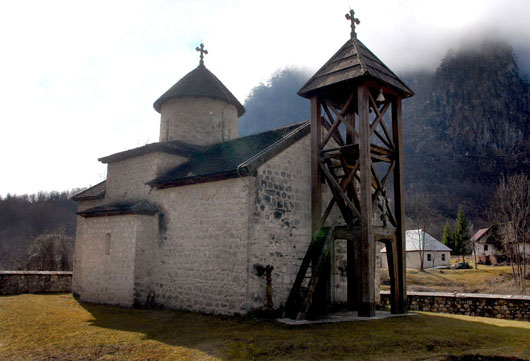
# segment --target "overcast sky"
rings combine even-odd
[[[357,32],[360,39],[392,69],[398,73],[408,69],[434,69],[449,47],[458,49],[464,41],[482,36],[506,38],[514,46],[522,63],[530,65],[530,0],[380,0],[276,1],[230,0],[120,1],[32,0],[26,1],[3,1],[0,6],[0,148],[1,160],[0,195],[31,193],[39,191],[63,190],[94,185],[105,178],[106,168],[97,158],[127,149],[158,141],[159,114],[153,110],[152,103],[173,84],[198,65],[198,55],[194,49],[202,40],[209,52],[204,63],[243,103],[250,90],[280,68],[295,66],[314,71],[328,60],[349,37],[349,24],[343,16],[352,6],[361,21]]]

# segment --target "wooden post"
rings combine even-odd
[[[375,246],[372,229],[372,206],[371,171],[370,140],[369,107],[368,89],[366,85],[362,85],[358,87],[357,99],[359,128],[360,189],[361,217],[360,261],[361,269],[361,301],[358,308],[358,315],[362,317],[375,317]]]
[[[320,226],[320,221],[322,210],[322,175],[320,167],[320,157],[319,155],[320,151],[319,147],[321,140],[321,134],[322,130],[321,121],[321,108],[320,101],[314,96],[311,100],[311,178],[312,228],[312,235]]]
[[[392,134],[395,147],[394,187],[395,207],[395,216],[397,224],[396,231],[396,255],[394,258],[398,264],[393,267],[397,271],[396,278],[396,284],[395,295],[391,296],[396,298],[396,313],[401,314],[407,313],[406,278],[406,246],[405,239],[404,216],[405,212],[404,207],[404,178],[402,128],[401,97],[397,97],[392,100]]]
[[[319,230],[322,212],[322,172],[320,166],[320,145],[322,141],[322,129],[321,104],[318,98],[314,97],[311,100],[311,184],[312,222],[311,227],[313,236]],[[326,311],[326,307],[329,303],[330,271],[327,269],[330,268],[330,263],[326,260],[324,260],[316,289],[313,295],[312,304],[312,312],[316,314],[324,314]],[[318,253],[313,260],[313,264],[315,264]],[[313,267],[313,272],[317,271]]]
[[[353,237],[347,239],[347,310],[358,310],[358,296],[357,287],[358,279],[357,275],[356,254]],[[356,141],[354,133],[347,126],[346,131],[346,144],[355,144]],[[345,120],[355,128],[355,114],[351,112],[346,114]],[[348,188],[347,193],[349,199],[353,199],[353,193],[355,190],[352,183]]]

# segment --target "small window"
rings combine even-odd
[[[441,256],[441,260],[444,261],[446,260],[446,256],[445,258],[446,255],[442,253]]]
[[[484,251],[488,251],[488,246],[486,243],[484,246]]]
[[[431,261],[432,259],[431,254],[427,254],[427,261]]]
[[[105,255],[109,255],[110,254],[111,240],[111,234],[109,233],[107,233],[105,239]]]

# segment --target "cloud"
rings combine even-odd
[[[194,47],[202,40],[208,50],[206,64],[242,102],[253,87],[266,80],[279,68],[295,66],[316,70],[347,40],[350,28],[344,16],[351,2],[342,0],[327,2],[324,7],[321,0],[293,1],[270,0],[266,2],[251,0],[107,1],[97,0],[89,2],[51,0],[47,1],[6,2],[0,12],[0,80],[0,131],[2,135],[3,176],[0,182],[0,194],[35,192],[39,190],[61,190],[95,184],[105,176],[105,166],[97,162],[98,157],[158,140],[159,115],[151,107],[155,99],[199,63]],[[413,69],[434,69],[449,47],[457,48],[468,39],[495,35],[509,40],[524,61],[530,53],[529,8],[524,0],[447,0],[443,2],[412,0],[355,1],[355,13],[361,20],[358,30],[359,38],[391,68],[398,72]]]

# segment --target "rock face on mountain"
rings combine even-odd
[[[529,86],[520,75],[511,46],[501,42],[487,42],[468,50],[449,51],[434,74],[410,74],[403,76],[406,83],[416,91],[416,96],[405,102],[404,109],[404,134],[407,193],[420,192],[429,193],[440,212],[450,216],[461,202],[469,215],[476,219],[485,214],[485,208],[501,175],[530,171],[530,115]]]
[[[400,74],[400,78],[417,94],[403,102],[403,136],[405,148],[405,178],[407,199],[420,198],[430,198],[433,207],[444,217],[454,218],[460,203],[473,224],[478,227],[485,222],[487,207],[500,176],[530,171],[530,110],[529,85],[520,74],[512,48],[504,42],[486,42],[457,52],[451,50],[441,62],[439,68],[431,73],[414,73]],[[308,119],[309,104],[305,101],[291,100],[303,81],[303,75],[291,69],[275,75],[268,86],[259,85],[245,102],[247,113],[240,123],[240,133],[249,134],[286,124]]]

